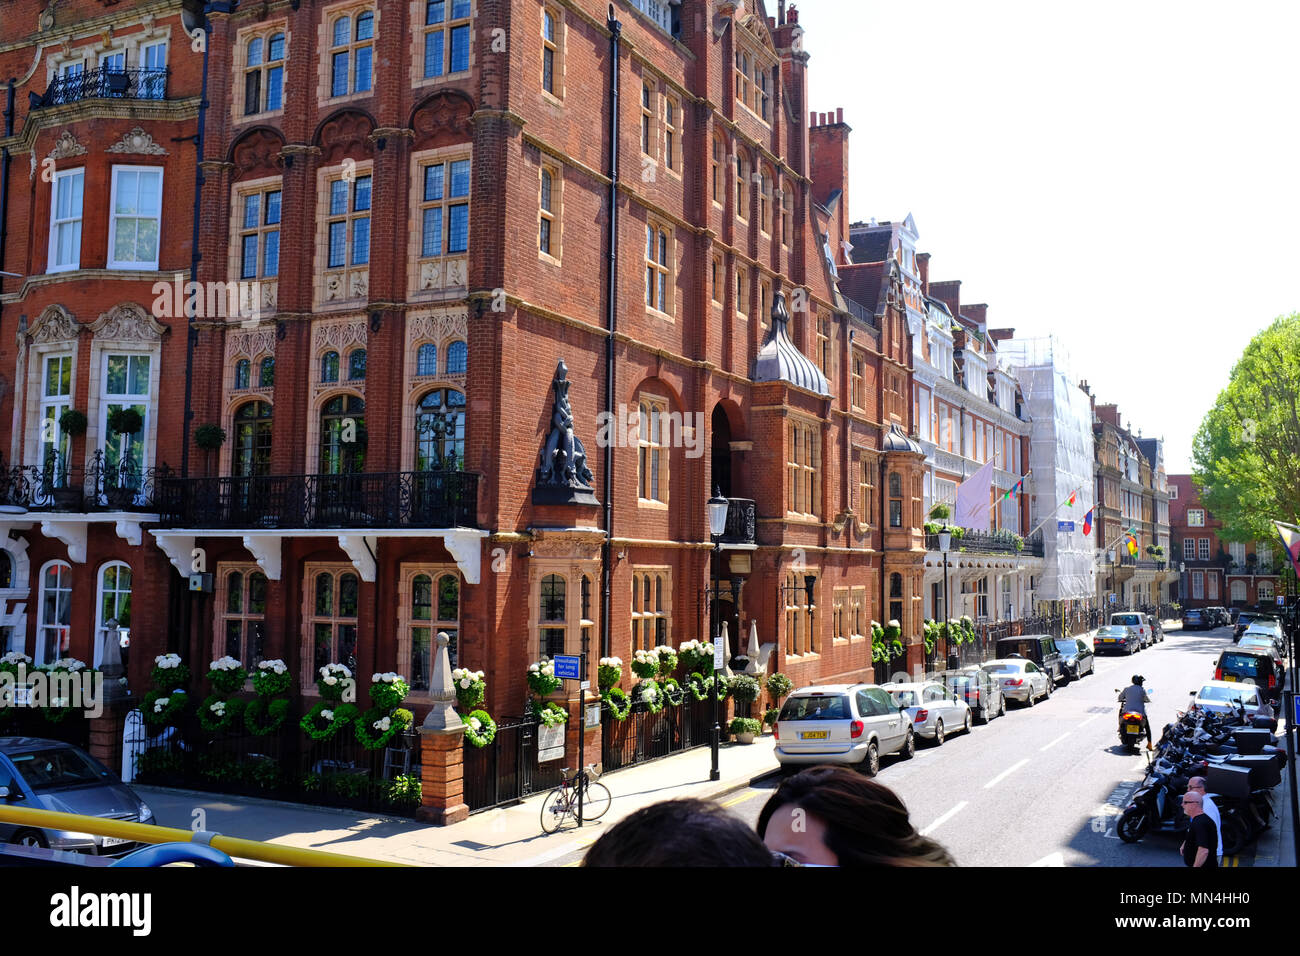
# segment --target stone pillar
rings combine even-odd
[[[432,677],[433,705],[420,728],[422,800],[416,817],[419,821],[436,825],[449,825],[468,819],[469,809],[464,801],[463,754],[464,725],[453,706],[455,700],[448,653],[449,637],[445,632],[438,632],[437,647]]]
[[[88,753],[111,769],[120,769],[122,760],[122,743],[126,714],[134,705],[134,700],[119,700],[105,703],[101,714],[97,717],[87,718],[89,726],[89,740]]]

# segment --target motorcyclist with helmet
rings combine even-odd
[[[1147,743],[1147,750],[1153,750],[1150,723],[1144,706],[1150,699],[1144,688],[1144,676],[1135,673],[1132,677],[1132,684],[1119,692],[1118,700],[1122,705],[1120,709],[1120,724],[1124,723],[1122,719],[1124,713],[1136,713],[1142,715],[1142,724]]]

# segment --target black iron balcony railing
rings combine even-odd
[[[1022,545],[1017,548],[1017,536],[1007,533],[966,530],[961,538],[953,536],[950,543],[950,553],[962,552],[981,554],[1018,554],[1037,557],[1043,557],[1043,539],[1041,533],[1037,533],[1026,539],[1020,539]],[[928,551],[940,551],[939,534],[926,534],[925,539],[925,546]]]
[[[727,544],[750,544],[756,542],[756,509],[755,502],[749,499],[729,498],[726,525],[721,542]]]
[[[215,529],[416,528],[478,527],[477,508],[478,474],[445,470],[391,473],[159,479],[156,491],[157,509],[164,527]]]
[[[49,459],[44,466],[15,466],[6,470],[0,462],[0,512],[12,514],[30,510],[81,513],[97,511],[152,511],[158,480],[174,474],[166,464],[142,470],[129,459],[117,465],[108,464],[104,450],[96,450],[87,466],[72,466],[56,456]]]
[[[1119,564],[1125,567],[1132,567],[1142,570],[1162,570],[1165,566],[1165,562],[1163,559],[1147,558],[1140,558],[1126,554],[1120,555]]]
[[[113,69],[105,67],[56,77],[50,83],[46,91],[32,107],[40,108],[90,99],[127,99],[160,100],[165,99],[168,69]]]

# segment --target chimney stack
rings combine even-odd
[[[929,295],[929,280],[928,269],[931,253],[917,253],[916,258],[923,295]]]

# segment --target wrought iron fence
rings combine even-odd
[[[194,717],[147,737],[144,749],[134,754],[135,778],[144,783],[356,809],[412,817],[420,804],[420,747],[418,733],[412,729],[394,736],[387,749],[368,750],[345,729],[328,741],[314,741],[304,735],[294,720],[264,737],[243,733],[215,733],[204,729]]]
[[[516,802],[532,794],[552,789],[561,783],[564,760],[556,760],[538,763],[538,721],[534,715],[501,718],[497,723],[497,732],[492,742],[481,748],[465,743],[463,770],[464,800],[472,813]]]
[[[159,481],[169,480],[174,471],[165,464],[143,469],[131,457],[114,464],[110,463],[105,450],[95,450],[85,466],[73,465],[61,456],[50,456],[42,466],[16,466],[6,469],[0,464],[0,507],[7,511],[50,510],[81,513],[92,511],[153,511]]]
[[[164,526],[207,528],[316,528],[477,527],[478,474],[452,470],[388,473],[159,479],[157,491],[158,509]]]
[[[694,748],[708,745],[713,724],[712,700],[696,701],[690,692],[686,691],[681,705],[666,704],[658,713],[651,713],[643,701],[633,701],[627,717],[622,721],[615,719],[607,705],[602,705],[602,768],[607,772],[657,759]],[[719,703],[719,713],[724,713],[724,705]]]
[[[33,108],[41,108],[93,98],[161,100],[165,98],[169,71],[165,69],[116,69],[103,67],[57,76],[49,84],[46,91]]]

